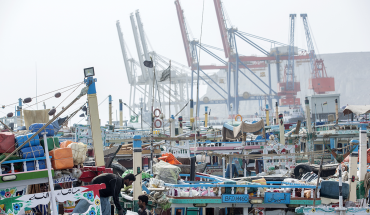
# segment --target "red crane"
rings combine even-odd
[[[312,40],[308,23],[307,18],[307,14],[301,14],[300,16],[302,17],[305,30],[308,51],[310,58],[311,72],[311,76],[309,80],[309,89],[313,89],[315,93],[320,94],[324,94],[327,92],[331,91],[335,91],[335,86],[334,77],[328,77],[326,71],[324,63],[325,62],[321,59],[317,59]]]

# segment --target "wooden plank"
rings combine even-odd
[[[162,140],[175,141],[190,140],[194,140],[195,138],[196,137],[153,137],[153,140],[161,141]],[[110,140],[106,140],[107,143],[122,142],[132,142],[135,140],[131,138],[129,139],[120,139]],[[143,137],[139,140],[144,141],[151,141],[151,137]],[[199,136],[201,137],[197,137],[197,140],[204,140],[208,138],[205,136]]]

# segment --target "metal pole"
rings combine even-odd
[[[153,85],[152,90],[153,88],[152,99],[152,105],[151,109],[152,109],[151,115],[152,127],[151,125],[152,129],[150,130],[152,130],[151,135],[151,153],[150,168],[152,175],[153,173],[153,143],[154,127],[154,106],[153,108],[154,103],[155,91],[154,93],[155,80],[156,76],[155,78],[155,66],[152,68],[154,68],[153,81]],[[153,59],[150,56],[151,60]]]
[[[335,104],[336,118],[336,123],[337,125],[339,120],[338,107],[338,101],[339,100],[335,99]]]
[[[45,149],[46,165],[47,163],[48,177],[49,181],[50,193],[51,198],[50,199],[52,207],[52,214],[54,215],[58,215],[58,213],[56,203],[56,197],[54,191],[54,186],[51,169],[51,164],[49,156],[48,144],[47,143],[46,132],[44,132],[43,135]]]
[[[316,127],[317,114],[316,103],[315,104],[315,120],[314,127]]]
[[[142,118],[142,114],[143,108],[141,106],[141,131],[143,128],[142,123],[143,119]]]
[[[225,178],[225,157],[222,157],[222,166],[223,178]]]

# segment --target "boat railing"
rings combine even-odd
[[[175,193],[181,193],[182,191],[194,188],[200,190],[203,188],[207,190],[206,196],[211,197],[211,189],[216,188],[231,188],[231,194],[236,194],[235,192],[236,188],[255,188],[276,189],[293,188],[291,194],[294,198],[295,194],[295,188],[307,189],[311,189],[311,198],[313,198],[313,194],[316,189],[316,185],[309,185],[297,183],[286,183],[284,182],[280,184],[276,185],[272,185],[272,182],[266,182],[271,184],[269,186],[268,184],[264,185],[248,184],[244,185],[240,184],[227,184],[205,183],[182,184],[171,184],[165,183],[165,187],[169,188],[168,193],[167,191],[167,196],[171,197],[175,197]],[[214,196],[220,197],[222,196],[221,189],[218,189],[218,193]],[[320,191],[321,186],[318,186],[317,198],[320,198],[319,189]],[[244,194],[248,194],[248,189],[245,189]],[[191,192],[189,192],[189,197],[193,197]],[[301,191],[302,198],[304,193]],[[258,193],[257,192],[257,197],[260,197]],[[177,192],[174,190],[177,189]]]
[[[9,174],[10,173],[16,173],[14,168],[14,164],[17,163],[23,163],[23,171],[21,172],[27,172],[27,162],[31,161],[35,161],[35,170],[39,170],[40,169],[39,164],[39,160],[44,160],[47,158],[45,157],[38,157],[36,158],[31,158],[23,159],[13,160],[5,161],[1,164],[3,165],[6,164],[10,164],[11,166]],[[0,175],[2,175],[2,168],[0,168]],[[50,159],[53,157],[49,156]],[[9,173],[4,173],[7,174]]]

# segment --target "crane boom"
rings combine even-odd
[[[191,68],[193,63],[192,58],[189,43],[190,42],[187,29],[185,20],[182,8],[181,7],[179,0],[177,0],[174,2],[176,7],[179,23],[183,41],[183,43],[185,51],[188,64],[189,68],[190,66]]]
[[[135,42],[138,55],[140,67],[142,72],[142,75],[145,81],[146,80],[148,79],[147,73],[148,73],[146,68],[143,64],[144,60],[143,61],[143,56],[142,52],[141,45],[139,38],[137,29],[134,18],[133,14],[131,12],[130,18],[133,31],[134,35]]]
[[[311,73],[312,77],[315,78],[315,66],[316,56],[312,39],[309,28],[307,20],[307,14],[300,14],[301,18],[302,16],[305,31],[307,46],[308,51],[310,59]]]
[[[228,39],[227,28],[226,21],[224,17],[222,9],[221,0],[214,0],[214,2],[217,18],[219,26],[220,33],[223,45],[223,48],[225,53],[225,57],[228,58],[230,54],[231,48],[230,50],[230,45]]]
[[[124,41],[123,35],[121,29],[119,20],[118,22],[117,20],[116,24],[118,35],[120,42],[121,49],[125,66],[127,76],[128,80],[131,85],[134,83],[133,74],[131,70],[130,65],[128,61],[127,54]]]
[[[326,71],[325,65],[324,64],[324,60],[320,59],[317,59],[316,53],[315,52],[310,30],[307,19],[307,14],[301,14],[304,26],[307,44],[307,47],[309,54],[311,69],[311,76],[309,80],[309,89],[313,89],[315,93],[322,94],[323,94],[330,91],[335,91],[335,84],[334,77],[328,77]]]
[[[144,30],[140,15],[138,9],[135,14],[136,16],[137,23],[140,35],[141,42],[142,46],[144,52],[145,60],[150,60],[149,54],[147,46],[147,42],[146,42]],[[153,73],[151,68],[148,68],[149,72],[149,76],[152,80],[153,77]]]

